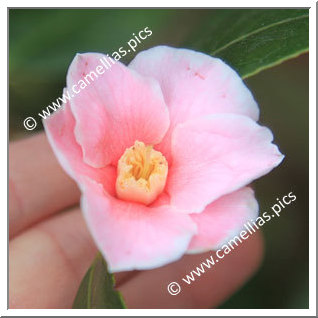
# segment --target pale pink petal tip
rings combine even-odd
[[[149,269],[161,266],[179,259],[186,251],[191,239],[196,232],[196,226],[188,214],[176,213],[171,206],[163,206],[151,208],[144,205],[122,201],[112,197],[103,192],[102,187],[96,183],[87,179],[82,187],[83,194],[82,201],[82,207],[86,221],[97,244],[100,250],[107,261],[110,271],[114,272],[138,269],[140,270]]]
[[[167,186],[167,191],[171,198],[171,203],[182,210],[199,213],[210,203],[224,195],[232,192],[250,183],[254,180],[266,174],[279,164],[284,159],[276,145],[272,144],[273,136],[270,130],[259,125],[254,121],[245,116],[229,114],[216,114],[189,121],[177,127],[174,132],[172,142],[173,165],[170,170]]]
[[[199,214],[191,214],[191,217],[198,227],[198,234],[193,237],[188,250],[189,253],[198,253],[210,250],[216,250],[239,234],[243,230],[245,229],[244,225],[249,221],[253,220],[257,217],[259,208],[252,189],[247,187],[224,196],[207,206],[203,212]]]

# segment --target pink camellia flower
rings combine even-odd
[[[81,204],[85,219],[98,247],[107,261],[111,272],[158,267],[178,259],[185,253],[201,252],[218,248],[241,231],[244,223],[258,216],[258,207],[253,191],[247,185],[256,178],[266,174],[283,160],[283,156],[272,142],[273,137],[270,130],[257,124],[259,109],[252,95],[236,72],[219,59],[190,50],[158,46],[138,54],[127,68],[118,61],[67,103],[44,123],[51,146],[64,169],[78,184],[82,192]],[[104,55],[96,53],[77,54],[68,70],[67,87],[69,91],[87,74],[97,69]]]

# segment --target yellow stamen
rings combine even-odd
[[[140,203],[148,204],[152,203],[163,190],[165,186],[168,170],[168,164],[164,156],[158,151],[154,150],[152,145],[146,146],[143,142],[135,141],[134,146],[127,148],[118,162],[117,171],[116,190],[118,198],[129,201],[132,201]]]

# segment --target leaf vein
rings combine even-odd
[[[212,56],[224,50],[232,45],[237,43],[255,34],[259,33],[263,31],[271,28],[275,26],[293,21],[299,20],[301,19],[308,18],[308,14],[293,18],[289,18],[270,24],[261,28],[259,28],[253,31],[241,36],[236,39],[229,42],[223,46],[217,49],[212,52],[211,53]]]

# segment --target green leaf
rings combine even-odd
[[[82,281],[73,304],[73,309],[113,309],[126,308],[123,300],[121,295],[118,291],[114,290],[114,278],[112,274],[108,273],[107,266],[105,261],[99,252],[93,263],[85,275]]]
[[[309,10],[305,9],[243,9],[235,10],[223,9],[214,11],[207,16],[198,28],[187,41],[188,46],[195,49],[220,58],[237,70],[240,75],[244,78],[250,77],[264,69],[274,66],[290,58],[295,57],[304,52],[308,51],[309,41]]]

